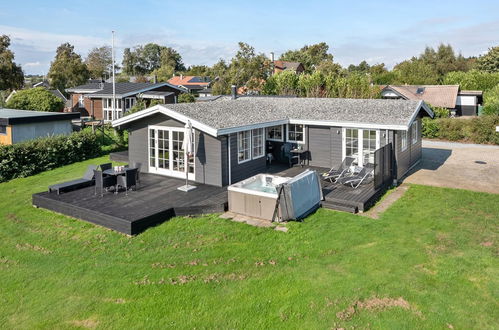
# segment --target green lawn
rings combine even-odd
[[[365,328],[492,329],[499,325],[499,273],[498,260],[499,196],[468,191],[414,186],[378,220],[321,209],[302,223],[290,223],[288,234],[224,220],[214,215],[198,218],[176,218],[133,238],[99,227],[31,206],[31,194],[46,189],[48,184],[70,178],[83,171],[87,164],[104,162],[103,158],[68,166],[31,177],[0,184],[0,328],[62,328],[85,327],[129,329],[160,328],[240,328],[296,329]]]

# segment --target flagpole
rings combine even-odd
[[[112,111],[112,115],[111,117],[113,121],[115,119],[116,109],[115,102],[116,104],[116,100],[115,80],[115,60],[114,41],[115,32],[113,29],[112,34],[112,88],[113,92]]]

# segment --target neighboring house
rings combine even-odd
[[[175,76],[168,80],[168,83],[179,87],[184,89],[190,93],[196,94],[205,89],[209,88],[212,80],[208,77],[196,76],[185,76],[181,75],[179,76]],[[211,94],[211,88],[210,91]]]
[[[454,111],[457,116],[473,116],[478,114],[478,108],[482,102],[482,91],[460,91],[459,85],[387,85],[382,88],[381,94],[382,98],[390,99],[422,100],[431,105],[448,109],[452,114]]]
[[[205,88],[201,90],[200,89],[197,93],[199,98],[200,97],[208,97],[212,96],[212,89],[210,88]]]
[[[36,138],[55,135],[68,134],[72,133],[72,120],[81,118],[79,113],[68,113],[48,112],[8,109],[0,108],[0,144],[6,144],[8,145]]]
[[[172,85],[168,83],[140,83],[120,82],[115,84],[115,89],[116,105],[113,113],[113,83],[91,82],[86,84],[67,89],[66,90],[69,94],[70,105],[69,105],[70,111],[76,112],[80,112],[82,116],[90,117],[108,122],[114,119],[120,118],[129,110],[134,106],[138,98],[148,101],[155,99],[161,100],[164,103],[176,103],[178,94],[186,92],[184,90]]]
[[[266,154],[272,150],[276,156],[296,143],[308,151],[310,165],[329,168],[340,164],[346,156],[354,157],[357,165],[361,167],[369,162],[374,162],[374,151],[391,142],[394,149],[394,178],[399,179],[421,160],[422,151],[421,136],[421,117],[425,115],[433,116],[432,110],[422,101],[368,99],[296,98],[263,97],[242,97],[234,99],[222,98],[218,101],[168,105],[158,105],[132,114],[112,122],[113,127],[127,128],[129,135],[129,161],[143,163],[142,171],[185,179],[184,164],[188,164],[188,178],[196,182],[218,186],[226,186],[267,170]],[[194,129],[194,155],[188,158],[183,151],[184,126],[189,121]]]
[[[303,73],[305,70],[303,64],[298,62],[293,62],[277,60],[278,61],[273,61],[274,65],[273,75],[274,74],[284,71],[292,71],[298,74]]]

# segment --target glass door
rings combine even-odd
[[[155,126],[149,126],[149,144],[148,148],[149,156],[149,171],[152,173],[162,174],[181,178],[185,178],[185,164],[188,164],[188,177],[193,180],[195,173],[195,154],[191,155],[188,157],[182,147],[185,133],[183,128],[175,128]],[[195,150],[194,145],[194,133],[192,138],[193,144],[192,150]]]
[[[374,153],[380,146],[379,130],[360,129],[352,128],[343,128],[343,160],[346,156],[355,158],[354,165],[363,166],[368,163],[374,163]]]

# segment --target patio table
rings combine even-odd
[[[115,170],[114,166],[113,168],[106,170],[103,171],[103,175],[104,174],[112,176],[116,176],[125,175],[126,172],[124,171],[134,168],[125,167],[121,170]],[[118,186],[116,183],[114,190],[115,194],[119,193],[118,192]]]
[[[308,150],[300,149],[293,149],[289,151],[291,153],[298,156],[300,165],[302,168],[305,164],[305,160],[309,161],[308,160]]]

